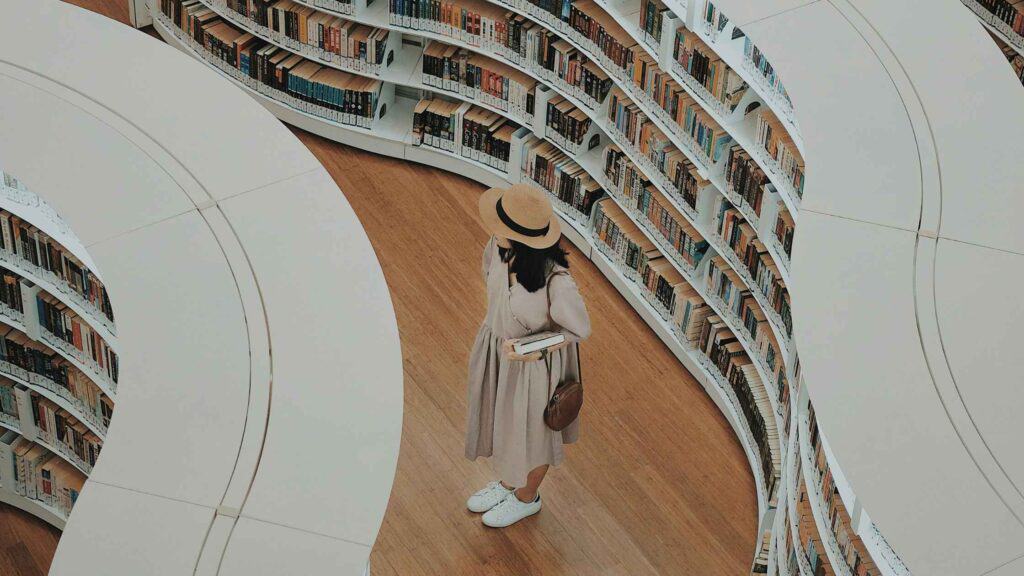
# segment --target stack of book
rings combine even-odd
[[[707,34],[714,40],[725,29],[729,22],[728,17],[710,0],[705,0],[703,8],[700,12],[699,17],[702,24]]]
[[[764,54],[748,37],[744,37],[744,55],[746,66],[754,71],[761,78],[760,82],[770,90],[770,95],[783,104],[785,110],[792,110],[792,102],[779,76]]]
[[[495,26],[506,19],[507,10],[484,0],[437,1],[433,0],[389,0],[389,20],[392,25],[435,33],[454,38],[475,46],[483,46],[490,36],[501,29]]]
[[[665,247],[672,247],[672,254],[691,269],[696,269],[709,245],[700,234],[672,204],[633,164],[616,146],[609,146],[605,151],[605,176],[614,187],[615,194],[634,215],[641,220],[651,233],[662,241]]]
[[[581,41],[586,45],[592,46],[604,59],[609,66],[622,72],[623,77],[627,77],[632,68],[635,57],[642,51],[632,39],[628,32],[609,14],[593,0],[582,0],[571,3],[567,18],[563,18],[573,30],[577,32]]]
[[[701,95],[709,99],[711,104],[721,112],[726,113],[733,111],[748,88],[744,80],[693,32],[681,26],[676,31],[673,47],[673,58],[678,64],[677,70],[695,82],[689,84],[702,87]]]
[[[457,93],[483,102],[500,110],[509,112],[532,123],[538,81],[508,65],[464,49],[431,40],[424,49],[422,61],[423,83],[437,89]]]
[[[0,423],[4,423],[10,426],[15,427],[19,426],[19,411],[15,392],[16,384],[12,381],[0,376]]]
[[[743,204],[749,207],[755,216],[760,216],[766,185],[769,185],[769,179],[749,154],[741,146],[733,144],[730,148],[726,163],[725,172],[727,191],[731,193]]]
[[[56,511],[58,515],[66,518],[71,511],[85,483],[85,475],[69,463],[52,453],[44,447],[32,442],[12,431],[0,433],[0,485],[11,492],[41,503]]]
[[[573,155],[580,153],[586,136],[590,129],[592,121],[588,115],[574,106],[564,97],[556,95],[548,101],[547,106],[546,127],[550,130],[544,135]]]
[[[722,156],[729,148],[732,141],[732,136],[718,124],[706,110],[691,97],[685,95],[680,97],[675,114],[676,123],[682,127],[686,135],[693,141],[702,160],[709,166],[718,162]]]
[[[0,249],[50,274],[64,287],[70,290],[109,321],[113,322],[113,311],[106,289],[96,276],[76,257],[58,242],[32,224],[5,210],[0,210]]]
[[[501,171],[507,173],[511,150],[513,135],[521,127],[499,114],[476,106],[472,106],[467,110],[462,111],[461,126],[461,155]]]
[[[664,19],[666,14],[669,10],[665,5],[657,0],[642,0],[639,13],[640,21],[640,28],[644,35],[645,41],[654,48],[660,46]]]
[[[523,143],[522,166],[522,174],[525,179],[534,183],[551,193],[559,207],[566,211],[569,216],[580,222],[584,222],[588,219],[593,205],[604,192],[600,185],[581,167],[570,157],[553,144],[542,139],[532,138]]]
[[[1001,24],[998,28],[1012,32],[1019,36],[1024,36],[1024,1],[1020,0],[975,0],[976,3],[994,16],[995,20]]]
[[[24,312],[22,297],[21,284],[21,276],[5,268],[0,267],[0,279],[2,279],[2,285],[0,285],[0,302],[9,309],[19,312]]]
[[[77,357],[90,365],[99,373],[105,375],[113,384],[118,381],[119,364],[117,355],[100,334],[85,322],[64,303],[44,291],[39,291],[36,297],[40,327],[78,351]]]
[[[11,329],[0,340],[0,368],[5,372],[51,391],[80,407],[86,417],[99,427],[104,429],[109,423],[109,419],[112,413],[112,403],[93,382],[75,367],[43,345],[30,339],[19,331]]]
[[[285,49],[266,42],[225,22],[214,12],[196,0],[161,0],[162,11],[202,49],[237,71],[241,77],[251,79],[261,92],[268,92],[274,97],[308,113],[340,123],[370,128],[377,112],[380,95],[383,84],[380,80],[360,76],[322,65]]]
[[[30,395],[31,401],[31,413],[34,417],[36,436],[78,465],[84,472],[89,473],[95,464],[102,447],[102,439],[88,429],[86,425],[55,403],[33,391]]]
[[[458,147],[461,141],[457,132],[458,116],[461,112],[469,109],[469,104],[436,98],[432,99],[423,99],[418,102],[414,110],[412,136],[414,145],[425,145],[458,154]]]
[[[623,275],[635,282],[645,298],[666,322],[673,320],[677,289],[686,284],[685,280],[625,213],[612,201],[605,199],[598,202],[595,211],[593,235],[601,252],[618,266]]]
[[[579,92],[582,100],[592,108],[597,108],[604,100],[611,86],[611,80],[598,65],[564,39],[543,28],[531,29],[527,36],[527,59],[542,75],[552,80],[558,79],[574,93]]]
[[[751,360],[744,351],[741,343],[719,316],[708,316],[701,327],[700,335],[697,341],[697,349],[708,358],[711,364],[721,375],[731,388],[739,404],[740,411],[757,444],[763,476],[765,480],[768,494],[772,494],[778,479],[779,455],[772,449],[773,443],[777,443],[777,433],[774,433],[774,420],[767,420],[773,425],[770,430],[763,413],[760,398],[764,393],[764,387]]]
[[[814,480],[822,497],[829,524],[829,528],[835,537],[843,561],[847,566],[853,576],[877,576],[881,575],[861,539],[852,529],[850,515],[843,502],[836,485],[835,479],[829,467],[817,424],[812,404],[808,409],[808,424],[811,458],[816,476]]]
[[[797,499],[798,527],[802,551],[809,563],[813,576],[833,576],[835,572],[831,565],[826,554],[811,506],[809,493],[804,482],[800,482]]]
[[[804,161],[790,135],[775,115],[764,107],[760,107],[757,113],[757,123],[755,141],[777,167],[779,171],[786,179],[798,196],[802,198],[805,175]]]
[[[290,0],[225,0],[227,7],[267,31],[269,37],[293,40],[288,45],[300,49],[315,49],[315,55],[322,58],[343,62],[363,68],[362,63],[369,65],[366,69],[378,72],[384,62],[389,30],[359,24],[333,15],[318,11],[310,6]]]
[[[792,217],[783,202],[779,201],[778,212],[775,226],[773,230],[773,234],[787,261],[792,257],[792,251],[793,241],[795,230],[795,223]]]

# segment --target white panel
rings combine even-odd
[[[5,170],[21,180],[28,188],[52,204],[65,218],[82,241],[87,245],[186,211],[194,206],[172,179],[141,150],[102,121],[84,112],[79,108],[42,90],[0,74],[0,92],[4,99],[2,111],[3,128],[0,132],[0,162]],[[54,169],[55,158],[60,158],[60,169]]]
[[[297,145],[294,136],[280,123],[267,121],[266,112],[231,83],[225,82],[206,66],[182,56],[171,47],[102,16],[61,2],[30,0],[9,0],[7,9],[17,11],[20,17],[0,19],[0,57],[58,81],[98,102],[142,129],[191,173],[216,198],[222,198],[313,169],[320,165],[305,147]],[[120,78],[146,80],[133,82],[127,91],[124,82],[113,82],[105,75],[95,73],[95,62],[115,62]],[[220,135],[229,134],[232,142],[260,145],[226,145]],[[151,43],[144,51],[136,48],[145,41]],[[66,34],[68,27],[76,28],[77,34]]]
[[[807,212],[802,216],[793,259],[801,264],[794,271],[793,297],[795,325],[805,379],[823,434],[827,436],[850,484],[884,535],[915,574],[975,574],[978,568],[1011,558],[1024,540],[1024,530],[1008,511],[979,472],[954,431],[937,396],[922,353],[916,327],[913,278],[916,235],[907,232]],[[941,530],[921,530],[929,526],[941,526]]]
[[[941,233],[943,237],[1024,253],[1024,228],[1019,223],[1024,210],[1024,195],[1020,192],[1024,174],[1021,139],[1024,133],[1024,93],[1019,80],[1006,73],[1004,57],[983,27],[975,24],[973,16],[959,0],[919,0],[896,2],[889,0],[852,0],[884,37],[913,81],[916,92],[908,97],[920,98],[928,112],[931,134],[921,134],[920,138],[934,138],[942,171],[943,203]],[[923,10],[928,12],[928,33],[956,49],[942,51],[942,66],[936,65],[936,48],[917,34],[907,33],[906,23],[919,21]],[[950,70],[956,70],[956,89],[950,87]]]
[[[401,432],[402,396],[402,363],[397,328],[388,290],[372,248],[352,210],[327,173],[322,170],[221,202],[222,208],[250,258],[263,297],[271,333],[273,383],[268,434],[257,476],[242,515],[371,545],[374,540],[390,493]],[[287,231],[287,241],[274,231]]]
[[[235,460],[245,416],[249,382],[249,353],[246,328],[235,285],[217,242],[198,213],[192,212],[91,247],[93,256],[106,273],[111,298],[118,303],[121,350],[121,392],[104,451],[92,476],[103,482],[213,507],[218,505]]]
[[[782,74],[786,87],[795,103],[804,143],[807,177],[802,208],[886,225],[907,230],[916,230],[920,213],[920,178],[916,144],[906,112],[889,76],[859,35],[833,6],[825,2],[817,2],[760,22],[744,29],[770,57]],[[793,258],[793,268],[804,265],[797,258]]]
[[[1010,562],[997,568],[992,571],[985,574],[984,576],[1019,576],[1024,574],[1024,556],[1021,556]]]
[[[200,549],[213,516],[212,510],[191,504],[166,499],[113,487],[90,481],[79,498],[61,539],[49,572],[50,576],[155,576],[159,575],[176,576],[192,574]]]
[[[1017,488],[1017,499],[1024,490],[1024,448],[1020,445],[1024,434],[1024,389],[1021,385],[1024,368],[1024,356],[1016,346],[1009,350],[1000,344],[1020,342],[1020,328],[1024,323],[1024,307],[1020,300],[1020,286],[1024,284],[1024,256],[941,239],[937,256],[935,283],[938,317],[944,349],[960,395],[988,447]],[[1019,552],[1024,553],[1024,541]]]
[[[364,576],[370,553],[370,547],[241,517],[236,525],[219,571],[218,576],[262,576],[301,575]]]

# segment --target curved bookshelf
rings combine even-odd
[[[618,268],[590,237],[586,222],[582,222],[554,198],[557,213],[563,222],[563,233],[597,265],[692,373],[703,375],[699,379],[727,416],[739,437],[754,471],[761,515],[767,510],[770,498],[759,463],[758,448],[740,412],[736,398],[715,367],[708,366],[706,358],[682,342],[651,302],[653,298],[645,295],[635,282],[625,277]],[[373,150],[457,172],[490,186],[507,186],[515,176],[503,173],[440,149],[410,145],[407,134],[395,139],[400,130],[392,129],[378,132],[375,128],[373,138],[399,146]],[[300,127],[344,143],[351,143],[350,135],[360,130],[334,122],[331,126],[342,130],[325,132],[318,118],[313,117],[314,123],[306,122],[309,114],[259,93],[260,102],[276,113],[287,107],[288,113],[283,119]],[[157,11],[153,15],[155,27],[164,39],[234,80],[245,84],[244,80],[231,72],[236,70],[211,57],[204,57],[201,47],[183,35]],[[603,177],[594,154],[584,154],[578,163],[600,182]],[[388,114],[393,118],[398,116],[395,112],[411,110],[411,105],[399,98]],[[743,324],[733,315],[722,314],[735,329],[735,333],[744,334],[739,328]],[[439,156],[448,161],[446,165],[438,161]],[[694,284],[701,290],[702,280]],[[773,404],[775,395],[767,394]],[[467,172],[467,163],[472,169]]]
[[[566,23],[524,0],[490,2],[539,25],[594,62],[621,92],[704,179],[695,207],[688,204],[652,159],[619,130],[609,113],[612,95],[597,103],[550,71],[483,37],[393,20],[387,3],[343,5],[329,1],[298,0],[294,3],[357,23],[390,31],[386,46],[396,54],[395,62],[378,69],[336,58],[330,53],[281,35],[233,11],[224,0],[199,0],[227,21],[265,41],[327,67],[390,84],[385,101],[362,127],[343,122],[314,105],[252,79],[179,30],[163,13],[154,9],[151,15],[162,38],[226,76],[284,121],[339,142],[461,173],[490,187],[525,180],[522,154],[513,153],[505,171],[453,152],[415,143],[410,124],[416,100],[395,92],[395,87],[429,92],[485,108],[524,126],[512,142],[513,148],[536,136],[571,158],[608,193],[608,197],[734,335],[756,370],[761,386],[749,385],[767,433],[774,478],[766,478],[761,465],[767,460],[729,382],[708,359],[691,345],[670,319],[671,313],[595,235],[593,216],[585,216],[555,199],[556,211],[565,224],[565,234],[601,270],[705,388],[728,419],[744,447],[755,478],[761,520],[778,505],[769,550],[783,550],[775,540],[787,532],[797,541],[794,566],[771,558],[767,563],[799,576],[811,576],[810,562],[799,546],[799,514],[794,500],[805,483],[815,526],[826,534],[821,497],[812,487],[813,476],[801,471],[803,435],[793,381],[799,378],[798,357],[788,313],[788,287],[791,282],[791,262],[776,229],[785,218],[788,243],[800,212],[801,196],[775,160],[762,151],[757,134],[761,110],[773,114],[801,156],[804,145],[786,90],[760,73],[749,54],[750,40],[712,8],[721,30],[704,22],[698,12],[708,9],[706,0],[695,0],[680,6],[676,0],[669,0],[660,43],[637,26],[630,1],[594,0],[637,47],[744,151],[765,177],[759,212],[734,190],[726,177],[726,155],[713,162],[630,76],[608,59],[600,49]],[[395,33],[458,47],[506,65],[537,80],[537,97],[532,119],[465,94],[442,90],[422,80],[420,50],[402,47]],[[604,150],[613,145],[710,248],[695,265],[687,261],[606,172]],[[747,85],[733,109],[719,102],[672,57],[675,30],[693,34],[720,57]],[[743,259],[719,233],[714,207],[724,200],[723,208],[734,208],[761,244],[746,247],[775,266],[763,277],[755,277]],[[742,318],[709,287],[708,275],[716,254],[757,305],[743,311],[759,311],[765,316],[758,328],[772,337],[756,338],[746,328],[757,316]],[[545,105],[552,97],[562,97],[587,116],[591,124],[578,153],[546,125]],[[884,568],[896,554],[864,536],[871,553],[889,557],[876,561]],[[821,552],[846,575],[834,537]],[[597,138],[597,147],[585,149],[591,136]]]
[[[113,355],[113,323],[97,321],[97,317],[110,320],[75,290],[71,284],[25,256],[65,265],[65,253],[88,265],[83,275],[89,277],[93,265],[81,244],[57,212],[10,174],[0,172],[3,198],[0,214],[0,262],[3,266],[4,291],[0,309],[0,322],[10,330],[2,336],[4,360],[0,360],[0,406],[0,500],[31,514],[62,530],[98,455],[107,431],[102,395],[108,398],[113,406],[115,382],[78,348],[54,335],[40,320],[43,313],[55,314],[48,320],[66,330],[69,338],[83,342],[83,346],[107,346]],[[70,365],[62,368],[49,364],[40,365],[40,353],[50,363],[55,356]],[[75,313],[69,319],[59,305]],[[87,399],[97,402],[94,408],[85,403]],[[35,367],[32,372],[18,364]],[[67,382],[63,386],[52,378]]]

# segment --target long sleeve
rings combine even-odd
[[[495,250],[496,240],[494,236],[491,236],[483,251],[482,264],[482,270],[485,283],[487,282]]]
[[[556,325],[555,329],[565,335],[568,342],[572,343],[582,341],[589,337],[591,330],[590,318],[582,297],[575,282],[567,272],[553,275],[549,282],[550,305],[549,312],[551,319]]]

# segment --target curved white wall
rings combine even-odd
[[[370,244],[347,202],[317,160],[264,109],[198,62],[131,29],[59,2],[16,0],[17,17],[0,20],[0,155],[4,166],[63,213],[103,273],[117,315],[122,367],[117,410],[101,457],[67,525],[50,574],[198,574],[309,573],[362,574],[385,511],[396,464],[402,413],[402,371],[397,329],[386,284]]]
[[[986,33],[958,0],[842,0],[749,2],[745,0],[719,0],[720,7],[765,51],[781,75],[792,98],[804,139],[808,172],[805,196],[799,213],[793,263],[794,322],[804,375],[821,427],[847,479],[883,534],[915,574],[1024,574],[1024,420],[1023,355],[1016,349],[1024,313],[1015,292],[1024,278],[1024,231],[1018,223],[1024,209],[1021,135],[1024,131],[1024,93]]]

